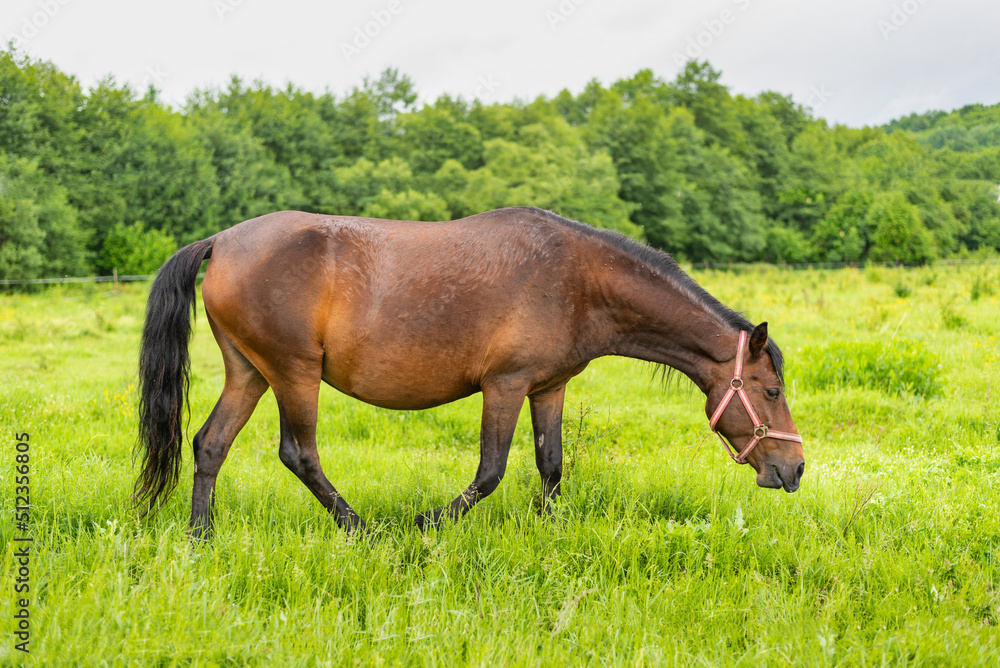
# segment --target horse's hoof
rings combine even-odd
[[[208,544],[212,540],[214,532],[213,527],[199,524],[189,527],[189,538],[193,546]]]
[[[346,531],[347,535],[353,538],[358,539],[367,538],[371,536],[371,533],[368,528],[366,523],[361,519],[356,516],[345,520],[341,524],[342,528]]]
[[[540,514],[546,521],[561,522],[564,526],[567,520],[565,508],[560,505],[559,500],[553,500],[549,499],[544,503],[543,508],[540,512]]]
[[[415,518],[415,523],[422,533],[423,532],[430,528],[435,528],[439,526],[440,522],[440,511],[428,510],[417,514]]]
[[[548,512],[543,516],[544,521],[557,529],[564,530],[568,527],[569,522],[567,516],[563,513]]]

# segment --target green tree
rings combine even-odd
[[[448,207],[444,200],[432,193],[423,193],[410,189],[399,192],[392,192],[388,190],[382,190],[362,209],[362,214],[369,217],[405,220],[428,221],[447,220],[449,216]]]
[[[875,199],[869,212],[869,223],[872,228],[872,244],[869,258],[876,261],[925,262],[932,260],[935,256],[935,250],[931,233],[921,222],[919,209],[908,202],[904,194],[899,192],[880,193]]]
[[[812,191],[813,183],[802,183],[802,175],[792,170],[793,157],[790,149],[794,136],[789,133],[796,131],[803,121],[795,116],[795,107],[790,101],[775,94],[762,95],[757,101],[738,96],[732,103],[734,113],[742,131],[738,136],[743,140],[736,146],[729,147],[731,153],[748,168],[749,186],[758,192],[761,198],[762,214],[773,220],[778,220],[787,225],[795,221],[798,201],[792,201],[783,195],[794,189]]]
[[[219,190],[219,203],[218,218],[220,227],[226,227],[247,219],[275,211],[292,208],[305,202],[306,198],[300,187],[293,181],[288,167],[277,163],[258,137],[254,135],[249,126],[242,125],[235,119],[214,108],[205,108],[191,114],[192,130],[210,156]]]
[[[177,249],[177,244],[173,237],[162,231],[153,229],[147,230],[141,221],[131,225],[117,224],[109,230],[103,242],[99,262],[101,270],[109,273],[116,269],[119,275],[154,275],[159,268]]]
[[[409,190],[413,182],[412,172],[406,162],[397,156],[376,164],[366,158],[362,158],[352,165],[334,169],[338,190],[335,211],[349,215],[360,215],[382,192],[397,193]]]
[[[782,190],[777,193],[778,205],[768,213],[783,226],[797,230],[807,237],[811,236],[814,229],[827,214],[833,204],[852,187],[857,187],[861,181],[860,174],[846,153],[838,146],[835,134],[821,121],[811,121],[803,126],[798,135],[793,138],[786,170],[781,176]]]
[[[963,232],[959,240],[960,248],[971,251],[1000,251],[1000,205],[997,201],[998,195],[998,187],[993,181],[971,180],[955,180],[948,183],[943,195],[950,206],[956,219],[960,221]]]
[[[785,95],[768,91],[752,97],[731,94],[709,63],[690,61],[671,83],[645,69],[605,86],[593,80],[576,96],[565,89],[552,99],[485,104],[444,95],[417,109],[414,82],[394,68],[366,80],[342,97],[232,79],[224,88],[196,91],[179,111],[161,103],[154,88],[142,95],[108,77],[85,93],[75,79],[49,64],[10,50],[0,52],[0,138],[3,242],[0,249],[8,273],[89,272],[93,261],[103,268],[128,231],[169,235],[179,244],[276,209],[427,219],[457,217],[504,205],[536,205],[635,236],[692,261],[861,261],[870,257],[922,261],[931,256],[1000,251],[1000,210],[995,183],[1000,173],[1000,105],[971,104],[953,111],[909,115],[880,128],[830,127]]]
[[[137,103],[131,90],[117,85],[110,79],[105,79],[92,88],[78,114],[78,121],[81,132],[80,140],[75,144],[76,155],[71,168],[59,171],[58,178],[67,188],[71,204],[79,211],[81,226],[90,231],[89,250],[96,255],[108,230],[116,224],[125,221],[127,205],[123,179],[122,156],[133,133],[133,113]]]
[[[675,218],[665,221],[660,229],[673,237],[659,237],[660,230],[645,229],[651,243],[675,252],[692,261],[706,261],[721,262],[759,259],[765,246],[764,225],[759,194],[751,188],[746,168],[721,146],[706,144],[704,133],[695,125],[693,116],[685,109],[673,109],[667,118],[667,130],[676,147],[677,165],[683,178],[676,186],[675,194],[680,206]]]
[[[112,175],[119,180],[126,205],[123,222],[142,221],[151,228],[165,231],[182,243],[188,243],[215,233],[220,227],[220,194],[212,159],[189,120],[156,104],[142,102],[135,108],[130,119],[132,130],[121,149]]]
[[[400,114],[409,111],[417,100],[417,94],[412,80],[404,74],[400,74],[397,68],[386,68],[377,79],[365,78],[363,82],[363,91],[374,103],[379,119],[391,126],[391,122]]]
[[[74,78],[59,71],[50,63],[33,60],[13,50],[0,51],[0,152],[34,160],[43,171],[52,174],[73,168],[77,144],[83,134],[79,124],[80,108],[87,102],[78,82]]]
[[[16,158],[0,152],[0,279],[26,279],[46,277],[87,275],[89,268],[86,246],[88,234],[79,225],[75,210],[68,203],[65,189],[48,179],[36,162],[23,158]]]
[[[187,106],[188,114],[214,109],[232,119],[236,126],[248,129],[265,149],[275,163],[288,172],[293,189],[280,188],[289,208],[311,211],[331,211],[337,200],[334,167],[352,163],[355,157],[346,155],[348,150],[357,155],[372,155],[377,161],[384,139],[377,136],[379,124],[376,104],[366,93],[356,90],[352,96],[338,105],[331,94],[318,96],[289,85],[283,89],[276,89],[259,82],[250,87],[234,76],[224,91],[202,91],[192,97]]]
[[[873,202],[873,196],[868,191],[848,192],[829,210],[823,220],[815,227],[812,238],[815,259],[821,262],[859,262],[866,258],[871,244],[870,235],[869,212]]]
[[[553,210],[561,215],[618,231],[639,238],[643,231],[629,220],[629,206],[618,197],[620,186],[610,155],[590,152],[577,133],[561,118],[553,116],[555,128],[539,124],[523,126],[518,133],[520,143],[499,139],[484,141],[484,164],[482,168],[463,175],[453,168],[450,177],[455,180],[463,178],[467,186],[461,197],[463,211],[474,212],[507,206],[530,205]]]
[[[732,100],[727,87],[720,83],[721,72],[712,68],[709,62],[687,61],[684,69],[666,89],[665,100],[672,106],[685,107],[691,114],[697,127],[704,132],[706,142],[711,144],[718,143],[740,153],[739,147],[746,143],[742,128],[734,112]]]
[[[475,169],[481,166],[483,161],[483,143],[478,129],[466,120],[464,105],[443,95],[432,105],[428,105],[415,112],[400,115],[397,120],[398,130],[394,145],[395,151],[409,163],[414,173],[418,175],[429,175],[435,173],[449,159],[456,160],[468,169]]]
[[[811,259],[814,254],[808,239],[796,229],[779,225],[769,225],[765,231],[765,246],[760,258],[767,262],[783,264],[795,264],[804,263]]]
[[[621,93],[614,91],[603,91],[594,97],[589,123],[584,131],[589,146],[594,150],[605,151],[612,157],[620,184],[618,196],[632,207],[630,220],[645,231],[645,236],[650,243],[664,249],[679,251],[684,237],[683,228],[677,229],[681,219],[681,203],[677,195],[678,186],[682,183],[682,176],[678,170],[676,142],[671,137],[665,111],[648,96],[633,94],[632,99],[626,102]]]

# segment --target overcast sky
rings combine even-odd
[[[831,122],[856,126],[881,123],[911,112],[1000,102],[1000,9],[984,0],[798,0],[708,0],[700,2],[581,0],[510,0],[493,3],[423,0],[378,0],[327,2],[244,0],[4,0],[0,6],[0,35],[5,43],[13,38],[22,50],[76,76],[86,88],[108,74],[142,89],[154,82],[167,102],[179,106],[194,88],[224,86],[231,74],[341,95],[390,66],[412,77],[424,102],[444,93],[487,101],[528,100],[567,88],[576,94],[593,77],[606,84],[647,67],[666,80],[673,79],[688,56],[710,61],[733,92],[752,95],[768,89],[789,95]]]

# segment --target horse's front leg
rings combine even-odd
[[[416,521],[421,530],[438,525],[446,518],[457,518],[465,514],[471,507],[494,491],[504,476],[509,452],[519,414],[527,391],[517,384],[500,382],[483,387],[483,407],[480,442],[480,461],[474,480],[463,493],[449,504],[417,514]]]
[[[561,492],[562,460],[562,436],[561,429],[566,385],[529,397],[535,449],[535,461],[541,478],[542,490],[542,503],[547,512],[552,513],[551,502],[556,501]]]

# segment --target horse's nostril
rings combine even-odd
[[[800,480],[804,472],[805,464],[803,460],[798,466],[796,470],[796,481]]]

